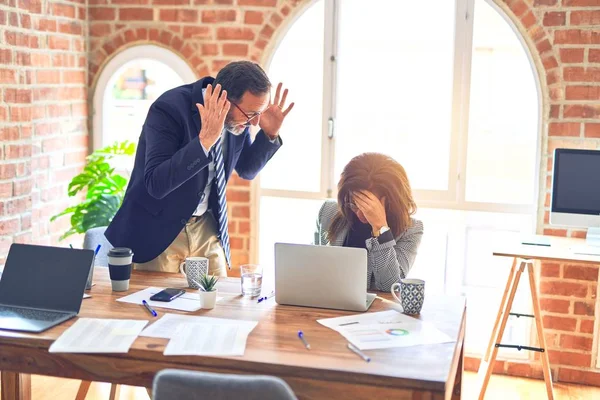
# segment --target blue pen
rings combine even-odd
[[[95,256],[97,255],[101,247],[101,244],[98,244],[95,250]]]
[[[272,291],[269,295],[262,297],[259,298],[257,302],[260,303],[263,301],[268,300],[268,299],[273,297],[274,296],[274,292]]]
[[[142,302],[145,308],[155,317],[157,317],[157,312],[150,307],[146,300],[143,300]]]
[[[304,344],[306,348],[306,349],[310,349],[310,344],[305,340],[304,335],[302,331],[298,331],[298,336],[300,339]]]

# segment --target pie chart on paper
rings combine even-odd
[[[404,336],[409,335],[409,331],[408,331],[404,329],[387,329],[385,332],[390,335],[393,336]]]

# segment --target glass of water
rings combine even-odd
[[[241,285],[242,295],[246,297],[255,297],[260,295],[262,286],[262,266],[255,264],[245,264],[240,266],[241,280]]]

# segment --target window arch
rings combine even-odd
[[[196,75],[190,66],[183,59],[173,52],[163,47],[150,44],[131,46],[120,52],[111,59],[101,71],[95,87],[93,102],[93,148],[97,149],[112,143],[116,140],[128,140],[137,142],[144,121],[149,107],[153,101],[165,91],[179,85],[196,81]]]
[[[489,293],[504,279],[510,264],[491,256],[491,244],[500,239],[514,239],[535,231],[540,164],[541,108],[539,81],[527,51],[515,28],[490,0],[436,0],[432,2],[391,2],[383,0],[358,0],[328,1],[320,0],[309,4],[281,39],[270,58],[269,75],[275,83],[282,81],[290,88],[289,99],[297,102],[297,122],[282,130],[282,136],[287,142],[262,172],[256,196],[258,259],[263,264],[272,264],[273,240],[310,243],[315,226],[316,211],[324,198],[335,197],[340,171],[350,158],[365,150],[390,154],[407,168],[419,209],[417,217],[425,222],[425,235],[411,276],[427,279],[429,293],[466,294],[472,307],[468,317],[469,329],[474,333],[467,338],[469,351],[476,352],[486,345],[477,341],[489,335],[477,332],[492,326]],[[529,327],[525,325],[507,330],[508,340],[527,342]],[[304,124],[305,113],[298,112],[305,101],[321,119]],[[304,154],[312,149],[320,173],[313,172],[313,164],[304,171]],[[436,29],[424,29],[420,15],[428,15],[428,25]],[[304,42],[314,42],[311,47],[293,51]],[[294,210],[284,215],[272,213],[273,209]],[[398,15],[414,16],[398,24]],[[292,171],[300,178],[294,179],[282,172]],[[303,81],[307,70],[312,78]],[[529,307],[528,299],[524,299],[523,308]]]

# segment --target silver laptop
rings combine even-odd
[[[275,243],[275,299],[278,304],[347,310],[354,311],[366,311],[377,295],[367,293],[367,253],[366,249],[346,247]]]
[[[0,329],[33,332],[40,332],[76,316],[79,311],[88,276],[94,257],[93,250],[85,250],[13,243],[11,246],[0,281]]]

